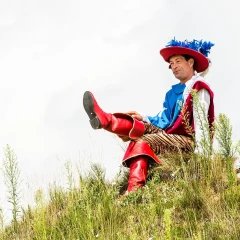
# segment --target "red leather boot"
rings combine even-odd
[[[158,158],[150,147],[146,142],[142,141],[131,141],[128,146],[124,155],[122,162],[123,166],[130,167],[130,160],[135,157],[144,155],[153,160],[157,163],[162,165],[162,161]]]
[[[139,188],[145,185],[148,169],[148,156],[141,155],[133,158],[128,161],[130,161],[129,165],[130,171],[129,175],[128,184],[127,193],[134,191],[135,191]]]
[[[104,112],[99,106],[92,93],[88,91],[87,90],[84,94],[83,99],[83,105],[86,112],[87,113],[90,120],[90,123],[93,129],[98,129],[102,128],[110,132],[114,133],[118,135],[127,136],[131,139],[136,139],[142,136],[143,135],[145,130],[144,123],[133,118],[130,115],[122,113],[116,113],[112,114]]]
[[[124,195],[125,195],[129,192],[134,191],[140,187],[144,186],[147,175],[149,165],[149,161],[152,160],[159,164],[162,164],[162,162],[155,154],[147,143],[143,141],[131,141],[126,151],[122,161],[123,165],[130,168],[129,178],[128,182],[128,186],[127,190]]]

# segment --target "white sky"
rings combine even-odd
[[[240,118],[237,107],[239,93],[238,66],[240,36],[239,32],[240,17],[236,0],[223,1],[161,0],[142,0],[120,1],[108,0],[96,1],[70,0],[66,1],[42,0],[1,1],[0,6],[0,110],[1,114],[0,127],[0,157],[3,158],[3,148],[8,144],[12,147],[17,155],[21,174],[24,204],[32,201],[33,192],[39,188],[46,188],[47,184],[55,179],[57,183],[65,184],[63,164],[69,158],[74,164],[78,162],[86,170],[90,161],[99,162],[106,170],[106,176],[111,179],[117,173],[124,153],[115,137],[111,134],[100,130],[94,131],[90,126],[82,105],[82,95],[87,90],[93,91],[102,109],[108,112],[114,112],[134,110],[154,115],[159,111],[166,91],[177,81],[159,54],[159,50],[174,36],[179,40],[203,39],[215,43],[210,55],[212,66],[206,78],[215,93],[215,104],[216,114],[225,113],[231,120],[234,132],[234,139],[240,139]],[[0,209],[2,205],[6,215],[6,190],[0,173]]]

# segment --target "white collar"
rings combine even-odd
[[[184,90],[183,95],[184,102],[185,102],[192,88],[196,81],[201,81],[207,84],[205,80],[200,74],[195,71],[194,74],[191,79],[186,82],[185,84],[186,86]]]

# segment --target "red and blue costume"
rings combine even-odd
[[[194,114],[194,110],[193,97],[190,91],[194,90],[198,93],[205,93],[207,97],[206,117],[209,124],[209,129],[211,129],[214,121],[214,105],[213,101],[214,95],[209,86],[199,74],[195,74],[189,83],[173,85],[171,89],[166,93],[165,100],[163,104],[163,110],[154,117],[146,116],[142,119],[145,121],[139,121],[128,114],[120,113],[113,114],[104,112],[99,106],[92,93],[88,91],[84,93],[83,104],[85,109],[89,117],[91,125],[94,129],[98,129],[102,128],[120,136],[128,136],[130,143],[123,158],[123,164],[130,168],[127,192],[131,192],[144,185],[147,176],[150,160],[162,165],[162,162],[156,154],[156,152],[148,141],[145,141],[146,129],[147,124],[154,125],[164,137],[179,136],[190,139],[198,131],[196,118]],[[167,62],[170,57],[175,54],[187,54],[193,57],[196,63],[195,68],[196,72],[203,72],[208,68],[209,62],[206,56],[209,52],[210,47],[214,44],[203,42],[195,42],[187,45],[187,42],[178,42],[174,39],[170,44],[159,52]],[[188,125],[193,130],[189,133],[189,127],[186,127],[186,120]],[[187,113],[187,121],[183,115]],[[198,47],[201,45],[202,49]]]

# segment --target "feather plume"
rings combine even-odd
[[[209,41],[197,40],[188,41],[188,40],[183,41],[179,41],[175,39],[175,36],[174,39],[170,40],[166,46],[167,47],[177,46],[182,47],[189,48],[193,50],[197,51],[201,53],[205,56],[208,57],[208,55],[210,52],[211,47],[212,47],[215,45]]]

